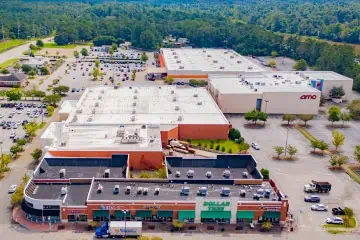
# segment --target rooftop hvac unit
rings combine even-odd
[[[301,84],[301,81],[295,81],[295,84]]]
[[[149,188],[144,188],[143,191],[143,195],[147,195],[149,190]]]
[[[213,60],[213,63],[218,63],[218,61],[217,60]]]
[[[103,90],[101,90],[100,93],[104,94],[106,92]]]
[[[258,90],[259,89],[254,89],[254,92],[257,92]]]
[[[173,97],[173,102],[176,102],[177,98],[176,100],[176,97]]]
[[[143,190],[143,187],[138,187],[137,190],[137,194],[142,194]]]
[[[224,66],[220,66],[220,69],[225,69],[225,67]]]
[[[179,66],[179,69],[184,69],[184,66]]]
[[[131,190],[131,186],[127,186],[125,192],[125,194],[130,194]]]
[[[81,114],[83,112],[81,108],[79,109],[77,109],[76,112],[77,113]]]
[[[114,84],[114,89],[119,89],[119,86],[115,85]]]
[[[181,63],[181,60],[177,60],[176,63],[179,63],[177,64]]]
[[[138,93],[138,90],[136,89],[135,88],[134,93]]]
[[[242,175],[243,178],[248,178],[248,172],[243,172]]]
[[[146,125],[142,125],[142,129],[146,129]]]
[[[174,59],[178,59],[178,56],[175,56]]]
[[[202,102],[198,102],[197,105],[202,105]]]
[[[225,196],[226,197],[230,196],[230,188],[228,187],[222,187],[221,190],[221,194],[220,192],[221,196]]]
[[[180,171],[176,171],[175,173],[175,177],[179,178],[181,176],[181,172]]]
[[[173,55],[176,55],[176,52],[172,52]]]
[[[253,69],[253,66],[248,66],[248,69],[251,70]]]
[[[133,98],[134,99],[135,99],[136,101],[137,97],[135,94]]]
[[[241,191],[240,189],[240,197],[246,197],[246,190],[242,189]]]
[[[182,116],[178,116],[178,121],[182,121],[183,119],[183,117]]]
[[[63,186],[61,189],[61,195],[66,195],[68,192],[67,186]]]
[[[98,100],[101,100],[102,98],[102,96],[98,96]]]
[[[104,176],[105,178],[109,178],[110,176],[110,169],[106,169],[104,172]]]
[[[175,111],[179,111],[180,110],[179,106],[175,106]]]
[[[275,82],[275,85],[279,85],[279,83],[277,82]]]
[[[132,110],[132,113],[133,115],[136,114],[136,110]]]
[[[95,114],[95,109],[92,109],[92,114]]]
[[[174,94],[174,90],[171,90],[171,94]]]
[[[136,102],[134,102],[133,101],[132,106],[136,106]]]
[[[66,169],[60,169],[59,172],[59,176],[60,178],[64,178],[66,174]]]
[[[87,122],[92,122],[93,119],[92,116],[89,116],[87,120]]]
[[[154,195],[159,195],[160,191],[160,188],[155,188]]]
[[[206,56],[208,57],[213,57],[210,55],[210,54]]]
[[[255,85],[260,85],[260,82],[255,82]]]
[[[240,60],[238,60],[237,63],[239,63],[239,64],[243,62]]]
[[[135,122],[133,121],[135,121],[135,116],[131,116],[131,121]]]
[[[207,171],[205,174],[205,175],[207,178],[211,178],[212,176],[212,172],[211,171]]]
[[[204,53],[206,53],[206,50],[201,51]]]
[[[235,57],[232,55],[229,57],[232,59]]]
[[[225,51],[224,54],[228,54],[228,51]]]
[[[113,189],[113,194],[119,194],[120,190],[120,185],[115,185]]]
[[[187,186],[183,186],[181,190],[181,195],[185,195],[188,196],[190,192],[190,188]]]
[[[103,186],[100,184],[98,184],[97,189],[97,193],[101,193],[103,190]]]
[[[188,178],[190,178],[194,177],[194,170],[188,170],[186,175],[187,175]]]
[[[206,196],[207,194],[207,190],[208,192],[207,187],[199,187],[198,194],[198,195],[202,196]]]
[[[198,94],[197,93],[192,96],[197,97],[198,97]]]
[[[263,82],[262,81],[261,86],[265,86],[266,84],[267,83]]]
[[[225,170],[223,171],[223,175],[225,178],[229,178],[231,175],[231,174],[230,170]]]
[[[61,145],[61,147],[67,146],[66,145],[66,141],[62,141],[60,145]]]

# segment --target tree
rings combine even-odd
[[[174,81],[174,79],[170,77],[168,77],[165,79],[165,83],[169,84],[170,86]]]
[[[79,58],[80,54],[78,51],[73,51],[73,55],[75,58]]]
[[[354,217],[354,213],[352,209],[347,207],[345,207],[344,210],[345,216],[343,217],[344,223],[345,226],[348,227],[350,226],[350,219]]]
[[[300,120],[304,122],[305,126],[306,126],[308,121],[313,120],[314,116],[315,115],[307,114],[301,114],[299,117]]]
[[[307,68],[307,62],[303,59],[298,60],[293,66],[293,69],[299,71],[305,71]]]
[[[47,112],[48,110],[48,115],[47,116],[49,117],[53,115],[55,108],[53,106],[49,105],[46,107]]]
[[[113,47],[112,49],[111,47],[109,50],[109,53],[111,57],[111,59],[113,59],[114,51]]]
[[[21,66],[18,62],[14,64],[13,68],[18,72],[20,70]]]
[[[251,111],[245,113],[244,116],[245,120],[250,121],[252,121],[256,126],[256,122],[259,120],[258,115],[258,111],[256,111],[255,109]]]
[[[275,52],[274,49],[271,53],[271,57],[274,58],[276,58],[278,54],[276,50]]]
[[[331,123],[332,121],[332,127],[335,121],[336,122],[340,121],[340,112],[341,114],[340,108],[336,107],[337,106],[333,106],[329,108],[328,113],[328,119]]]
[[[6,95],[7,97],[7,91],[5,90],[0,90],[0,95],[2,98],[3,100]]]
[[[312,146],[314,153],[316,149],[317,149],[319,145],[319,140],[313,140],[311,142],[311,146]]]
[[[9,74],[10,73],[8,69],[6,68],[2,69],[0,71],[1,74]]]
[[[287,121],[288,127],[290,124],[290,122],[292,122],[296,120],[296,115],[290,114],[285,114],[282,116],[282,120],[285,121]]]
[[[93,76],[95,81],[97,81],[99,76],[100,76],[100,72],[99,68],[94,68],[93,73],[92,71],[92,76]]]
[[[356,100],[353,100],[347,107],[347,108],[350,112],[352,117],[356,119],[359,119],[360,117],[360,99]]]
[[[17,145],[13,145],[12,147],[11,145],[10,152],[14,155],[12,156],[16,159],[18,157],[18,153],[23,151],[24,150],[22,146]]]
[[[267,221],[265,222],[263,222],[261,226],[262,231],[266,231],[266,232],[271,230],[273,226],[271,222]]]
[[[38,148],[37,148],[31,153],[31,157],[32,156],[34,161],[37,162],[39,161],[42,155],[42,150]]]
[[[67,86],[63,85],[59,85],[59,86],[53,88],[53,94],[57,94],[63,96],[64,96],[69,92],[70,88]]]
[[[343,128],[345,125],[345,121],[350,121],[351,119],[351,114],[345,112],[341,112],[340,115],[340,119],[343,123]]]
[[[12,161],[12,158],[10,154],[2,154],[2,155],[0,159],[0,173],[4,172],[9,171],[8,163],[9,165]]]
[[[24,127],[23,127],[25,132],[29,135],[30,138],[32,138],[36,136],[36,131],[38,130],[38,126],[35,122],[31,122],[29,123],[24,125]]]
[[[43,41],[39,39],[39,40],[36,41],[36,46],[40,47],[40,48],[44,47],[44,45]]]
[[[55,94],[51,94],[53,95],[48,95],[44,97],[43,101],[55,107],[56,107],[57,103],[59,103],[61,100],[61,95]]]
[[[141,56],[140,60],[141,58],[141,61],[146,62],[148,59],[148,57],[146,53],[144,52],[142,52]]]
[[[336,87],[331,88],[329,94],[331,98],[340,98],[344,96],[345,94],[345,92],[342,86],[337,86],[339,87],[334,86]]]
[[[280,146],[274,146],[273,148],[276,154],[277,154],[277,158],[279,159],[281,155],[281,153],[282,155],[285,151],[284,147]]]
[[[241,137],[240,131],[238,129],[232,128],[229,130],[228,137],[228,138],[232,140],[233,141],[237,140],[235,139],[240,139]]]
[[[20,184],[16,189],[14,193],[11,197],[11,203],[13,206],[20,205],[22,203],[24,195],[23,197],[23,194],[25,186],[24,184]]]
[[[327,143],[326,143],[322,140],[318,142],[318,144],[317,148],[321,150],[322,152],[323,155],[324,153],[324,151],[329,149],[327,148],[329,147]]]
[[[267,121],[268,115],[268,114],[264,112],[259,111],[261,112],[257,112],[257,117],[259,121],[263,121],[264,122],[264,126],[266,121]]]
[[[8,91],[7,90],[6,95],[9,101],[16,101],[21,100],[22,95],[22,91],[18,89],[13,89]]]
[[[89,52],[88,54],[88,49],[86,48],[82,48],[81,51],[81,55],[84,57],[88,56]]]
[[[340,146],[344,145],[345,139],[345,135],[342,133],[336,130],[334,131],[332,131],[332,136],[333,138],[332,143],[335,147],[335,151],[337,151],[339,146]]]
[[[36,50],[36,46],[32,44],[31,43],[29,47],[30,49],[31,50]]]
[[[28,75],[31,76],[35,76],[37,73],[38,72],[34,69],[31,69],[29,73],[28,71]]]
[[[260,171],[261,175],[262,173],[263,179],[270,179],[270,173],[268,169],[266,169],[262,168]]]
[[[27,141],[26,139],[18,139],[16,142],[17,145],[22,146],[26,145]]]
[[[98,68],[100,67],[100,62],[101,61],[97,60],[95,62],[95,67]]]
[[[44,66],[40,68],[41,75],[49,75],[50,73],[47,67]]]
[[[32,70],[32,67],[30,65],[24,64],[21,66],[22,71],[27,74]]]
[[[347,163],[349,158],[346,156],[342,155],[333,154],[330,159],[329,162],[331,166],[336,166],[341,167],[342,165]]]
[[[268,61],[270,62],[268,63],[271,68],[275,68],[277,65],[276,61],[272,59],[273,60]]]
[[[354,154],[355,160],[359,162],[360,164],[360,145],[356,145],[355,147]]]
[[[288,145],[287,148],[287,150],[286,150],[290,157],[291,160],[293,157],[298,151],[296,147],[292,145]]]

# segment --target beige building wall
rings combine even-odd
[[[265,111],[266,106],[266,112],[270,114],[318,114],[319,105],[321,93],[318,91],[316,92],[283,92],[269,92],[263,93],[262,111]],[[307,98],[301,96],[308,96],[308,95],[312,96],[315,95],[317,99]],[[266,105],[265,100],[269,101]]]
[[[223,113],[243,113],[247,112],[256,108],[256,105],[257,99],[262,98],[262,95],[253,93],[248,94],[242,93],[244,94],[218,94],[216,101]]]
[[[325,97],[329,98],[329,93],[332,88],[335,87],[343,86],[344,92],[345,90],[345,95],[343,98],[344,100],[348,100],[350,95],[351,95],[353,83],[353,80],[351,79],[347,80],[328,80],[324,81],[322,92]]]

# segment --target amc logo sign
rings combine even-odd
[[[315,95],[303,95],[299,98],[302,99],[315,99],[318,97]]]

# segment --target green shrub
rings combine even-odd
[[[220,145],[216,145],[216,148],[215,148],[218,152],[220,149]]]
[[[139,178],[152,178],[153,176],[151,173],[142,171],[141,173],[140,171]]]
[[[225,146],[222,146],[221,151],[223,152],[227,151],[226,150]]]
[[[264,179],[269,179],[269,170],[267,169],[262,168],[260,171],[263,176]]]
[[[230,148],[229,147],[228,153],[232,153],[232,149]]]
[[[209,147],[208,146],[205,142],[204,147],[205,148]]]

